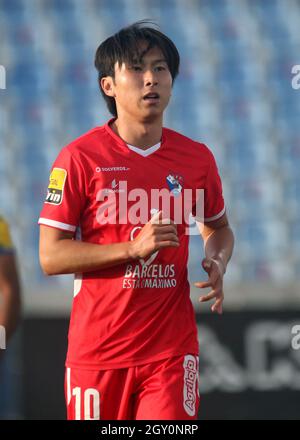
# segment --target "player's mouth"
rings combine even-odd
[[[152,93],[151,92],[147,93],[147,94],[143,96],[143,100],[146,102],[151,103],[158,103],[160,99],[160,95],[157,93]]]

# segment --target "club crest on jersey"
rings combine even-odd
[[[182,191],[183,185],[183,177],[177,174],[171,174],[171,173],[167,176],[166,180],[171,193],[172,194],[176,197],[180,195]]]
[[[64,187],[67,175],[67,171],[65,169],[59,168],[53,168],[52,172],[51,172],[49,180],[49,184],[46,198],[45,203],[56,205],[57,205],[61,204],[63,197],[63,195]]]

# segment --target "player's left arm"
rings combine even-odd
[[[204,288],[211,287],[211,291],[206,295],[200,297],[198,301],[204,302],[215,299],[215,301],[211,308],[212,311],[222,314],[224,297],[223,286],[223,278],[226,271],[227,265],[232,255],[234,244],[234,236],[231,228],[230,228],[226,212],[219,219],[202,223],[197,222],[199,230],[204,241],[205,258],[202,261],[202,266],[209,276],[208,280],[204,282],[195,282],[194,285],[199,288]]]

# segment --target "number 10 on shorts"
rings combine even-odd
[[[91,388],[86,389],[82,393],[82,388],[77,387],[72,390],[72,395],[75,399],[75,420],[82,420],[81,414],[82,402],[83,406],[84,415],[83,420],[100,420],[100,394],[98,390]]]

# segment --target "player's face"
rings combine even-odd
[[[166,61],[160,49],[155,46],[145,54],[141,62],[135,62],[130,65],[124,63],[120,66],[116,62],[115,69],[115,75],[114,94],[116,101],[118,116],[122,114],[126,113],[138,119],[149,120],[160,117],[167,106],[171,95],[172,83],[172,78]],[[147,93],[154,93],[159,95],[155,98],[144,98]],[[145,48],[145,44],[141,43],[141,51]]]

